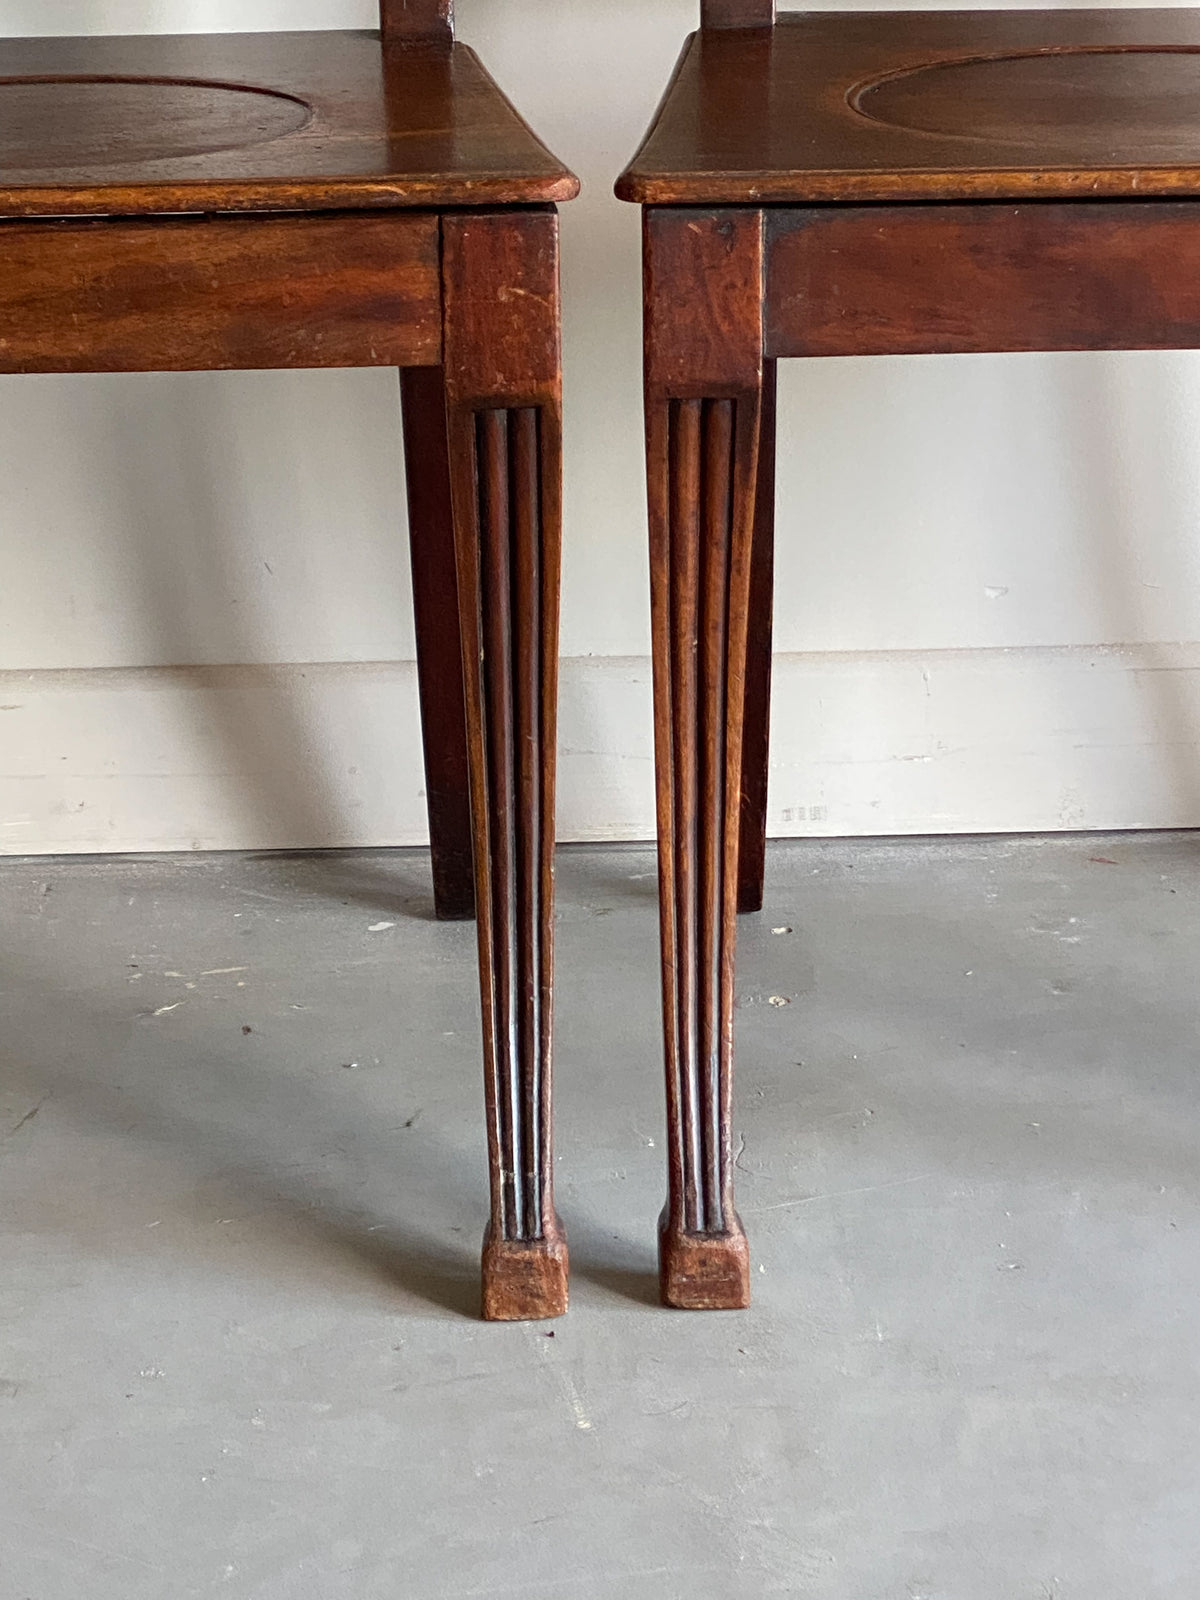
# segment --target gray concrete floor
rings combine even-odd
[[[767,911],[742,923],[738,1027],[739,1202],[753,1245],[755,1305],[748,1313],[691,1316],[654,1305],[654,1228],[663,1190],[655,883],[649,850],[566,850],[560,859],[559,1196],[573,1248],[573,1310],[555,1325],[484,1326],[474,1318],[485,1189],[473,928],[433,923],[421,853],[5,863],[0,874],[3,1029],[0,1051],[0,1597],[4,1600],[442,1600],[488,1596],[559,1600],[759,1600],[1193,1600],[1200,1591],[1200,1314],[1199,835],[792,845],[771,850]]]

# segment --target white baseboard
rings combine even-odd
[[[769,829],[774,836],[858,835],[1200,826],[1200,644],[777,656]],[[426,840],[414,665],[412,663],[0,673],[0,853],[15,854],[408,845]],[[560,724],[559,830],[562,840],[649,839],[654,828],[649,661],[641,659],[576,658],[563,661]]]

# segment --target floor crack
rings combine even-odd
[[[13,1137],[24,1127],[34,1119],[50,1097],[48,1092],[14,1126],[7,1131],[3,1137],[5,1142]]]

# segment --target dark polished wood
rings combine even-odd
[[[769,26],[775,21],[775,0],[701,0],[702,23],[705,28],[737,28]]]
[[[762,204],[940,199],[1148,197],[1196,193],[1200,185],[1200,10],[1130,10],[821,12],[781,15],[774,29],[710,28],[691,38],[646,142],[619,184],[621,197],[643,203]]]
[[[0,41],[0,216],[19,216],[418,207],[551,202],[573,197],[578,183],[532,134],[469,48],[417,42],[382,50],[378,36],[364,32],[311,31],[303,33],[25,39]]]
[[[437,214],[391,213],[57,221],[0,221],[0,373],[60,373],[425,365],[441,361],[439,233]]]
[[[645,204],[645,359],[669,1193],[659,1244],[663,1298],[674,1306],[738,1307],[749,1297],[747,1246],[734,1212],[731,1159],[734,909],[761,909],[765,842],[774,528],[775,360],[790,356],[1200,347],[1200,10],[820,13],[779,16],[752,0],[705,0],[702,32],[690,40],[643,148],[617,186],[619,195]]]
[[[561,511],[561,380],[557,217],[544,212],[449,215],[445,220],[446,384],[471,779],[489,1137],[492,1159],[492,1215],[485,1255],[485,1313],[494,1317],[550,1317],[566,1311],[568,1252],[554,1206],[551,1077],[555,773]]]
[[[436,908],[441,917],[469,917],[478,903],[492,1215],[483,1250],[483,1314],[499,1320],[553,1316],[567,1308],[567,1253],[553,1198],[551,1095],[554,761],[561,510],[561,391],[556,200],[573,195],[578,184],[525,127],[470,51],[453,44],[450,0],[382,0],[383,32],[24,40],[0,43],[0,373],[33,373],[376,366],[401,367],[420,690]]]
[[[931,206],[925,205],[788,209],[771,214],[766,282],[768,348],[774,356],[1194,348],[1200,345],[1200,204],[1179,201],[1075,202]]]
[[[738,913],[753,913],[763,908],[767,822],[773,614],[776,471],[776,408],[777,380],[775,360],[764,361],[748,625],[738,859]]]
[[[448,444],[444,369],[425,367],[402,371],[402,402],[419,687],[436,916],[442,920],[470,920],[476,910],[464,680]]]
[[[645,244],[646,392],[664,1032],[669,1123],[668,1200],[659,1231],[662,1292],[667,1304],[695,1309],[747,1304],[750,1286],[745,1239],[733,1205],[731,1115],[734,978],[745,673],[763,381],[762,322],[763,217],[760,212],[691,212],[660,209],[648,213]]]
[[[381,0],[381,28],[384,41],[389,44],[395,42],[431,41],[449,44],[453,39],[453,0]]]

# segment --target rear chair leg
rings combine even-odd
[[[517,1320],[559,1316],[567,1307],[567,1249],[554,1207],[551,1089],[555,765],[561,506],[561,430],[557,218],[552,209],[451,215],[443,219],[446,378],[458,585],[465,671],[491,1179],[491,1217],[483,1255],[483,1311],[490,1320]]]
[[[660,1232],[661,1288],[665,1303],[688,1309],[736,1308],[749,1302],[748,1246],[734,1208],[731,1124],[734,982],[746,658],[763,384],[761,289],[762,217],[755,211],[706,212],[651,209],[646,220],[647,417],[664,1028],[669,1136],[669,1192]]]
[[[738,865],[738,913],[759,912],[763,903],[766,852],[774,569],[776,404],[776,361],[764,360],[762,399],[749,605]]]
[[[461,632],[459,622],[447,433],[445,375],[441,367],[402,370],[401,379],[419,685],[436,916],[442,920],[464,920],[474,916],[475,900]]]

